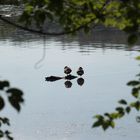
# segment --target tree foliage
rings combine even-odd
[[[114,109],[116,110],[110,113],[107,113],[109,112],[102,114],[104,115],[95,115],[94,117],[96,120],[93,124],[92,128],[97,127],[102,127],[104,131],[105,130],[111,127],[112,128],[116,127],[115,126],[115,122],[117,119],[121,119],[122,118],[127,114],[129,114],[134,108],[136,111],[140,111],[140,74],[137,74],[138,79],[136,80],[129,81],[127,84],[127,86],[131,86],[132,87],[131,94],[134,99],[134,101],[132,102],[128,102],[124,99],[122,99],[118,101],[119,105],[119,106]],[[136,119],[136,120],[139,124],[140,120],[140,116],[137,116]],[[137,59],[140,57],[139,55],[136,59]]]
[[[90,31],[92,26],[95,25],[103,25],[109,27],[114,27],[124,31],[129,34],[128,39],[129,44],[132,44],[136,42],[140,34],[139,32],[140,16],[140,1],[138,0],[24,0],[25,8],[23,13],[21,17],[21,21],[25,23],[26,25],[30,25],[33,22],[35,22],[37,26],[41,28],[46,19],[52,21],[58,22],[64,29],[66,31],[77,31],[77,29],[79,29],[83,28],[85,32],[86,32]]]
[[[4,94],[6,96],[10,104],[16,111],[20,112],[22,103],[24,102],[23,94],[22,90],[18,89],[19,88],[14,88],[10,87],[10,82],[6,80],[2,81],[0,79],[0,113],[5,107],[5,103],[6,105],[5,98],[3,98]],[[6,126],[10,126],[10,122],[9,118],[5,117],[1,117],[0,115],[0,139],[7,138],[7,140],[13,140],[13,137],[11,136],[11,132],[8,131],[10,130],[3,130],[3,127],[6,128]]]

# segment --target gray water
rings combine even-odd
[[[24,92],[24,99],[25,101],[19,114],[9,105],[8,100],[6,103],[6,107],[1,111],[1,115],[10,118],[11,126],[7,128],[11,131],[15,140],[91,140],[95,139],[100,140],[138,140],[140,136],[139,130],[140,128],[140,124],[136,122],[136,117],[139,112],[133,111],[128,115],[121,119],[117,120],[115,129],[109,129],[105,132],[100,128],[91,128],[94,121],[93,116],[97,114],[102,114],[106,112],[113,112],[116,106],[118,106],[118,100],[125,99],[132,102],[134,99],[131,95],[131,88],[127,87],[126,83],[131,80],[135,79],[135,75],[139,72],[138,62],[134,58],[139,54],[136,50],[140,47],[139,45],[134,46],[134,49],[128,48],[125,41],[125,35],[115,30],[99,29],[94,31],[94,36],[83,36],[73,37],[69,36],[55,37],[46,37],[30,34],[28,32],[20,31],[12,27],[7,28],[2,24],[0,40],[0,80],[6,80],[10,81],[11,86],[19,88]],[[77,68],[81,65],[84,69],[85,73],[82,77],[85,83],[81,86],[77,84],[77,79],[71,80],[72,84],[71,88],[66,88],[64,84],[65,80],[61,80],[53,82],[49,82],[45,81],[45,77],[53,75],[58,76],[64,76],[63,70],[66,65],[72,68],[72,74],[76,75]]]

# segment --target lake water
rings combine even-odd
[[[102,114],[106,112],[113,112],[118,105],[118,100],[125,99],[132,102],[134,99],[131,95],[131,88],[125,85],[129,81],[135,79],[135,76],[139,71],[138,61],[134,59],[139,53],[133,49],[128,48],[124,40],[124,34],[114,30],[94,30],[95,36],[75,37],[66,36],[60,37],[44,37],[37,35],[33,35],[26,32],[20,31],[11,27],[7,28],[3,25],[1,25],[0,48],[0,79],[9,81],[12,87],[16,87],[20,89],[24,92],[24,103],[19,114],[6,101],[6,106],[1,112],[1,116],[7,116],[10,120],[11,126],[7,128],[12,134],[15,140],[91,140],[95,139],[100,140],[138,140],[140,137],[140,124],[136,122],[136,117],[139,112],[133,111],[128,115],[121,119],[117,120],[115,129],[109,129],[105,132],[100,128],[90,128],[95,120],[93,116],[97,114]],[[75,75],[79,66],[83,67],[85,73],[82,77],[85,83],[81,86],[77,84],[77,79],[71,80],[72,84],[71,88],[66,88],[64,79],[53,82],[49,82],[45,81],[45,77],[53,75],[58,76],[64,76],[64,68],[66,65],[72,67],[72,74]],[[139,49],[139,44],[134,48]]]

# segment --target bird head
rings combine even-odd
[[[79,67],[79,70],[83,70],[83,68],[81,67]]]

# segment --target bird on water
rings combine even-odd
[[[67,66],[65,66],[64,69],[64,73],[68,75],[72,72],[71,68]]]
[[[77,73],[80,77],[81,76],[84,74],[84,71],[82,67],[79,67],[77,71]]]

